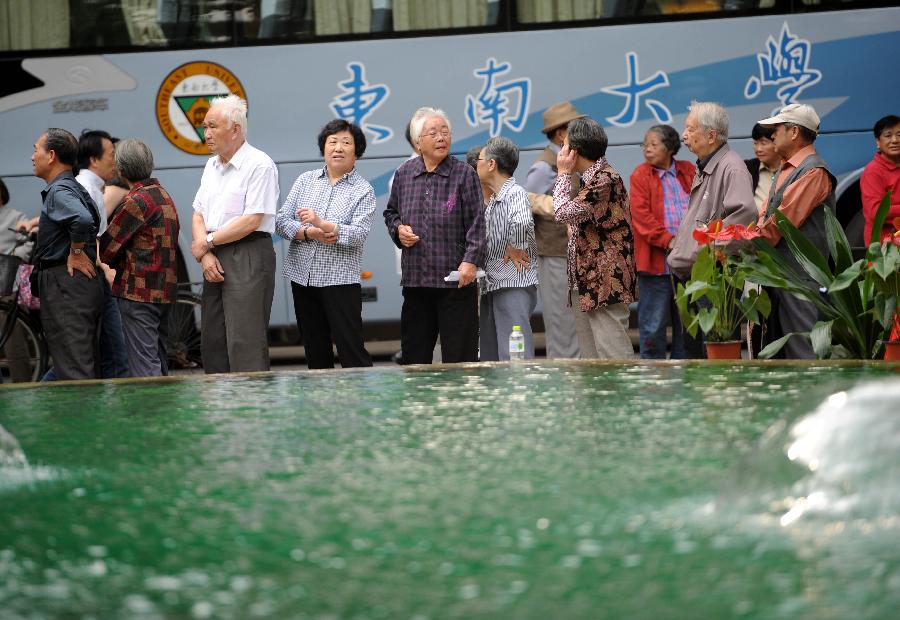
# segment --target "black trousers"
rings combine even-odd
[[[123,298],[118,298],[118,308],[121,316],[130,372],[132,377],[168,376],[166,344],[168,328],[168,316],[172,304],[133,301]]]
[[[99,376],[98,326],[105,298],[102,272],[98,271],[97,275],[91,279],[76,271],[74,276],[69,276],[65,264],[40,271],[41,322],[57,378],[62,380],[83,379],[92,379]]]
[[[308,287],[291,282],[295,312],[304,344],[308,367],[312,369],[334,368],[333,342],[337,349],[338,357],[343,368],[372,366],[372,360],[365,347],[361,315],[361,288],[359,284],[353,284],[319,287]]]
[[[403,287],[404,299],[401,314],[401,335],[402,363],[407,364],[427,364],[432,362],[434,346],[440,335],[442,362],[449,363],[478,361],[478,338],[479,334],[478,303],[478,292],[475,284],[464,288]]]
[[[705,341],[704,336],[702,331],[699,330],[694,338],[687,332],[682,322],[683,337],[685,354],[685,359],[706,359]],[[677,290],[677,284],[687,285],[687,281],[681,279],[672,274],[673,290]],[[696,309],[708,303],[704,298],[699,304],[692,304],[692,308]]]

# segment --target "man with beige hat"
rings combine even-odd
[[[538,259],[538,288],[543,308],[547,358],[578,358],[579,352],[575,315],[576,305],[568,307],[568,283],[566,269],[567,226],[555,221],[552,194],[557,175],[557,156],[567,135],[567,125],[572,120],[585,117],[569,102],[560,102],[549,106],[543,114],[544,126],[542,130],[550,142],[528,171],[524,187],[531,194]]]
[[[813,146],[819,130],[820,119],[812,106],[805,104],[792,104],[782,108],[777,115],[759,121],[760,125],[774,127],[773,140],[776,152],[782,157],[782,165],[775,173],[768,199],[761,208],[757,225],[761,234],[807,282],[814,291],[819,285],[800,266],[791,253],[776,226],[775,212],[780,211],[827,259],[829,255],[825,225],[825,207],[835,209],[835,192],[836,180]],[[795,332],[809,332],[817,320],[817,310],[813,304],[781,290],[770,290],[777,312],[781,333],[768,335],[767,340],[773,340],[785,334]],[[787,358],[814,359],[815,355],[809,341],[805,338],[793,337],[785,345],[783,351]]]

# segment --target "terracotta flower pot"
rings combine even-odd
[[[900,361],[900,340],[892,340],[884,343],[885,347],[884,360],[889,361]]]
[[[741,341],[737,340],[732,341],[718,342],[706,342],[707,359],[741,359]]]

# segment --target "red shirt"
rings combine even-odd
[[[867,165],[862,174],[860,181],[863,214],[865,222],[864,233],[864,240],[867,247],[871,242],[871,228],[878,208],[887,190],[892,190],[891,204],[885,224],[881,232],[881,240],[887,238],[893,231],[892,220],[900,215],[900,167],[885,157],[880,153],[876,153],[872,161]]]
[[[655,168],[645,162],[636,168],[630,178],[630,201],[636,263],[638,272],[656,275],[665,273],[668,244],[674,236],[666,230],[664,208],[664,193],[661,180]],[[687,161],[675,160],[677,179],[687,194],[690,195],[692,180],[696,172],[695,164]]]

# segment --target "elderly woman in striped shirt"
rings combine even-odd
[[[360,271],[364,243],[369,232],[376,202],[373,187],[355,168],[356,161],[365,151],[367,141],[359,126],[337,118],[325,125],[318,137],[318,144],[325,161],[324,167],[303,173],[298,177],[276,218],[276,233],[291,242],[284,264],[284,276],[290,279],[296,316],[303,337],[308,366],[313,369],[334,367],[332,343],[336,346],[341,367],[372,366],[371,358],[365,347],[362,329]]]
[[[535,235],[530,203],[526,192],[512,176],[519,162],[519,150],[512,141],[502,136],[489,139],[479,155],[476,169],[483,186],[492,193],[485,210],[487,246],[485,264],[486,279],[482,286],[480,306],[480,360],[485,361],[509,360],[508,340],[514,324],[520,326],[525,338],[525,358],[534,358],[533,335],[530,326],[530,317],[535,307],[537,298],[537,283]]]

